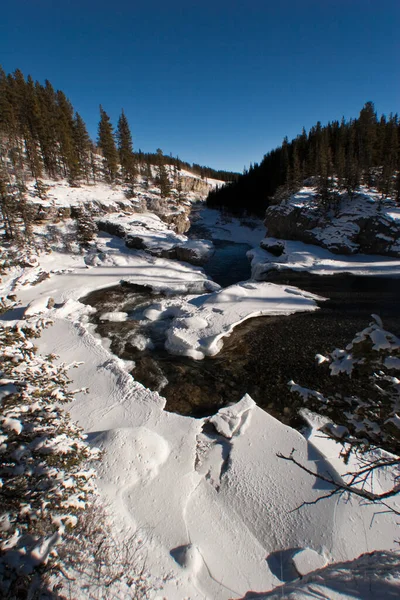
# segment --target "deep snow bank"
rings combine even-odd
[[[56,351],[67,361],[85,359],[85,364],[75,371],[74,386],[89,385],[89,394],[75,399],[70,406],[71,413],[89,433],[91,442],[101,447],[104,453],[99,469],[99,484],[102,496],[109,505],[121,537],[139,529],[146,540],[147,566],[155,580],[161,582],[163,596],[170,600],[216,598],[223,600],[243,596],[249,590],[260,592],[270,590],[282,583],[281,577],[290,570],[292,555],[302,549],[312,549],[313,564],[353,559],[367,549],[387,549],[393,547],[393,517],[385,513],[373,519],[376,509],[354,499],[347,501],[334,498],[295,510],[303,500],[312,500],[327,491],[325,486],[294,465],[278,458],[277,453],[289,454],[294,447],[298,459],[311,469],[326,471],[332,468],[326,458],[299,433],[281,423],[257,407],[248,396],[234,406],[220,410],[213,418],[198,420],[164,412],[162,399],[132,380],[119,361],[115,359],[79,324],[60,319],[38,340],[41,352]]]

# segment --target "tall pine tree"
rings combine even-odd
[[[157,149],[158,173],[158,183],[160,188],[160,192],[161,198],[165,199],[170,195],[171,189],[169,178],[164,162],[164,158],[163,153],[161,149]]]
[[[98,147],[102,150],[103,158],[103,166],[105,179],[110,183],[115,183],[118,173],[118,153],[115,142],[113,128],[109,117],[100,104],[100,120],[98,130]]]
[[[90,161],[91,141],[84,122],[81,116],[76,111],[73,126],[73,134],[76,156],[77,154],[78,164],[79,176],[86,178],[87,183],[89,183],[89,178],[91,167]]]
[[[119,158],[124,181],[129,184],[132,194],[136,175],[136,167],[133,149],[132,137],[127,118],[123,110],[118,121],[116,137],[117,139]]]

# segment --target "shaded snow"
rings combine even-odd
[[[285,270],[302,271],[322,275],[330,275],[342,273],[351,273],[355,275],[365,276],[370,275],[392,277],[400,277],[400,259],[378,256],[357,254],[351,256],[334,254],[321,247],[301,242],[286,240],[277,240],[273,238],[265,238],[270,243],[278,242],[284,245],[284,252],[279,258],[260,248],[256,248],[248,252],[252,268],[252,277],[257,280],[262,280],[272,270]]]

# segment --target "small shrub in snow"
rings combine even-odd
[[[0,520],[0,590],[3,598],[40,597],[39,592],[48,586],[50,574],[62,569],[58,550],[66,533],[73,531],[94,490],[93,473],[87,466],[87,461],[96,457],[97,453],[86,444],[81,431],[59,405],[71,400],[74,394],[66,389],[69,382],[66,366],[55,366],[53,356],[43,357],[36,354],[32,338],[38,335],[38,331],[0,327],[0,395],[1,405],[0,428],[0,482],[2,498]]]
[[[281,458],[292,462],[308,473],[330,484],[330,492],[304,504],[312,504],[336,494],[351,493],[373,503],[381,504],[388,510],[400,516],[400,511],[388,499],[400,494],[400,381],[398,376],[400,369],[400,339],[385,330],[379,317],[374,316],[375,321],[357,335],[345,350],[336,349],[328,356],[316,355],[319,365],[327,365],[332,375],[337,377],[336,391],[326,394],[304,388],[290,381],[291,390],[317,412],[330,417],[322,429],[329,436],[342,444],[342,455],[347,465],[352,453],[356,456],[355,470],[347,472],[341,478],[329,473],[322,474],[312,471],[295,459],[294,451],[288,456],[277,454]],[[386,481],[383,487],[374,483],[380,480],[381,475]]]
[[[89,245],[93,240],[97,234],[98,228],[96,224],[90,211],[84,208],[75,209],[76,219],[76,228],[77,240],[80,245],[84,247]]]
[[[400,339],[384,329],[379,317],[375,317],[375,321],[358,334],[345,349],[336,349],[326,357],[318,356],[318,361],[322,367],[329,368],[331,375],[337,380],[334,393],[322,393],[303,388],[290,381],[291,390],[306,400],[308,406],[320,413],[332,417],[335,421],[340,419],[340,436],[338,428],[330,427],[330,434],[344,442],[349,442],[352,448],[357,446],[366,449],[377,446],[398,454],[400,449]]]
[[[58,551],[63,567],[65,575],[63,586],[68,598],[87,598],[95,600],[105,600],[117,598],[123,598],[127,600],[146,600],[151,597],[154,590],[162,588],[162,582],[158,584],[150,583],[149,577],[146,571],[146,561],[145,540],[138,531],[122,540],[115,537],[109,524],[107,513],[100,503],[96,502],[79,516],[76,526],[71,530],[65,533],[63,543]]]

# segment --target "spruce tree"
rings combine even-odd
[[[128,121],[123,110],[118,121],[116,137],[117,139],[119,158],[124,181],[129,184],[132,195],[136,176],[136,167],[133,149],[132,137]]]
[[[158,173],[158,184],[160,188],[160,194],[162,199],[166,198],[170,195],[171,189],[169,178],[166,167],[165,168],[163,153],[161,149],[157,149]]]
[[[98,131],[98,147],[102,150],[103,160],[104,176],[109,183],[114,183],[118,174],[118,154],[114,138],[113,128],[109,117],[102,107],[100,105],[100,119]]]
[[[85,178],[88,184],[91,166],[90,161],[91,141],[84,122],[81,116],[76,111],[73,123],[73,133],[76,156],[77,154],[78,164],[79,176]]]
[[[299,190],[302,184],[302,173],[297,143],[295,141],[293,144],[292,152],[291,171],[291,175],[292,179],[290,183],[291,185],[291,189],[295,192]]]
[[[399,145],[398,138],[398,119],[397,115],[391,115],[386,125],[385,138],[384,142],[385,150],[385,158],[383,164],[378,186],[383,196],[387,197],[393,194],[395,189],[396,179],[395,175],[398,162]]]
[[[346,147],[346,158],[345,181],[345,187],[350,197],[352,197],[360,183],[360,175],[359,156],[356,150],[355,140],[356,136],[356,126],[355,122],[351,122],[348,128]]]
[[[41,119],[41,127],[39,133],[39,137],[43,161],[44,165],[49,177],[54,178],[58,175],[62,175],[61,166],[59,163],[59,153],[58,118],[58,110],[56,98],[56,94],[50,82],[46,79],[44,87],[36,83],[37,95],[40,101]]]
[[[87,247],[90,243],[95,237],[98,231],[98,228],[96,224],[90,211],[84,207],[80,207],[75,210],[76,227],[76,231],[77,241],[81,247]]]
[[[32,177],[36,179],[40,178],[42,174],[42,166],[41,157],[38,140],[38,130],[40,114],[33,81],[31,77],[26,81],[21,71],[17,69],[14,74],[14,99],[17,103],[19,110],[18,119],[19,117],[19,132],[24,140],[25,146],[25,151]]]
[[[89,152],[90,164],[90,168],[92,176],[93,182],[96,183],[96,176],[98,172],[98,168],[96,160],[96,148],[95,146],[92,142],[91,145]]]
[[[335,150],[335,170],[337,178],[339,190],[345,187],[346,158],[346,126],[343,118],[337,132]]]
[[[57,99],[58,115],[58,134],[62,160],[64,168],[64,176],[67,177],[70,184],[74,185],[79,177],[79,162],[74,139],[74,130],[73,107],[63,92],[57,91],[56,95]]]
[[[358,146],[359,161],[363,176],[363,181],[369,185],[373,185],[373,177],[372,168],[374,165],[376,140],[377,126],[377,119],[373,102],[367,102],[361,111],[357,123],[357,130],[358,134],[357,138]]]

